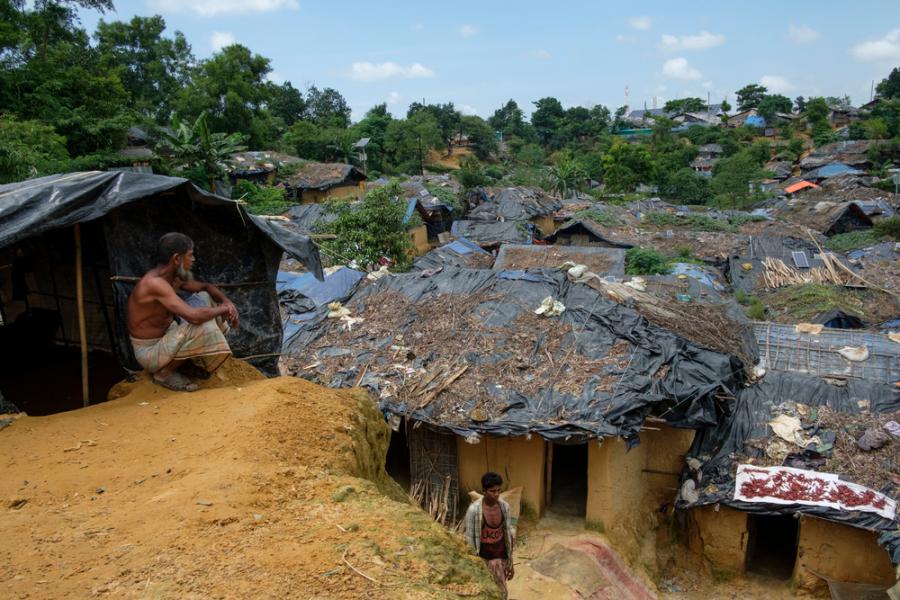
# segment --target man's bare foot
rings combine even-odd
[[[174,391],[180,391],[191,392],[196,391],[200,388],[197,384],[193,383],[186,377],[175,371],[166,376],[160,377],[158,373],[153,375],[153,381],[158,385]]]

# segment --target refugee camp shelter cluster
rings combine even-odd
[[[389,276],[372,283],[355,282],[328,296],[341,301],[349,313],[337,319],[321,304],[293,323],[285,345],[292,373],[334,386],[360,385],[371,390],[394,429],[387,461],[388,471],[427,506],[445,502],[442,518],[448,523],[460,518],[467,492],[478,489],[484,471],[498,471],[510,487],[521,486],[525,513],[539,518],[549,513],[582,520],[587,526],[605,531],[621,553],[634,557],[646,554],[662,518],[681,530],[685,544],[723,574],[750,571],[810,583],[821,576],[844,582],[888,585],[893,580],[892,555],[897,563],[896,518],[838,508],[735,501],[737,456],[758,437],[770,437],[768,410],[790,401],[858,414],[861,399],[872,399],[871,414],[900,411],[900,403],[887,380],[898,377],[898,351],[878,340],[839,339],[825,332],[820,343],[749,323],[739,308],[696,280],[648,276],[633,287],[589,272],[530,264],[505,244],[492,269],[479,264],[480,249],[464,239],[418,259],[412,273]],[[862,368],[839,357],[835,345],[866,343],[877,355]],[[674,302],[670,291],[691,286],[692,303]],[[622,249],[570,247],[564,250],[622,253]],[[797,373],[801,353],[813,367]],[[883,380],[873,384],[867,373],[875,370]],[[539,253],[554,247],[523,246]],[[610,273],[620,263],[609,255]]]
[[[308,238],[287,232],[278,223],[250,215],[236,202],[203,192],[185,179],[129,172],[83,172],[52,176],[0,186],[0,384],[0,393],[21,410],[33,415],[49,414],[105,400],[111,386],[139,368],[134,360],[126,324],[126,301],[137,279],[155,265],[155,247],[160,236],[171,231],[183,232],[195,241],[197,279],[219,284],[241,313],[241,327],[227,338],[237,357],[265,355],[254,364],[272,374],[277,367],[271,355],[280,348],[282,329],[275,287],[276,270],[285,250],[321,277],[318,253]],[[87,370],[82,369],[82,348],[87,352]],[[85,377],[88,395],[83,396]],[[42,393],[35,393],[38,381]]]

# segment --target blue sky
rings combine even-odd
[[[461,110],[486,117],[511,97],[529,113],[532,100],[555,95],[565,106],[605,104],[612,110],[627,102],[633,109],[689,95],[734,103],[736,89],[755,81],[789,97],[849,94],[856,105],[868,101],[872,80],[879,81],[900,64],[900,0],[759,2],[745,6],[708,2],[673,3],[649,0],[611,4],[596,2],[409,2],[314,2],[310,0],[117,0],[116,11],[102,17],[107,20],[128,20],[134,15],[162,14],[170,31],[183,31],[200,59],[233,40],[271,59],[274,81],[288,80],[301,89],[310,84],[338,89],[353,107],[355,120],[374,104],[387,101],[391,112],[402,116],[411,101],[452,102]],[[82,11],[82,24],[92,31],[101,15]]]

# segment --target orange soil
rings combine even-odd
[[[467,555],[461,544],[410,503],[382,471],[389,431],[368,398],[349,391],[333,391],[296,378],[265,379],[246,364],[231,360],[195,394],[173,393],[144,381],[116,386],[108,403],[47,417],[22,417],[0,433],[4,477],[0,483],[3,517],[0,526],[0,595],[9,598],[422,598],[470,596],[492,597],[491,585],[476,558]]]

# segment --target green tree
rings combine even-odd
[[[797,96],[794,101],[794,106],[797,112],[801,113],[805,112],[807,107],[807,103],[806,99],[802,96]]]
[[[465,191],[467,191],[479,186],[487,185],[488,179],[480,162],[477,157],[471,156],[467,156],[462,159],[460,163],[460,167],[454,174],[457,179],[460,183]]]
[[[535,108],[531,116],[531,124],[535,129],[541,141],[545,146],[549,145],[554,135],[562,122],[565,112],[559,100],[552,97],[546,97],[534,102]]]
[[[269,83],[267,106],[272,115],[280,119],[288,127],[304,117],[307,109],[306,104],[301,93],[298,89],[294,88],[290,81],[286,81],[280,85]]]
[[[762,101],[768,91],[766,87],[758,84],[749,84],[740,89],[736,93],[737,97],[738,109],[742,111],[752,108],[757,108]]]
[[[546,158],[546,154],[541,146],[537,144],[523,144],[518,150],[515,155],[515,160],[520,163],[533,167],[537,167],[543,165]]]
[[[767,122],[771,122],[776,113],[790,113],[793,105],[792,101],[786,96],[779,94],[767,94],[760,102],[758,106],[759,114],[765,118]]]
[[[659,192],[661,197],[686,204],[705,204],[710,198],[709,183],[707,179],[700,176],[688,167],[683,167],[667,178],[665,184],[659,186]]]
[[[101,68],[116,72],[131,99],[132,107],[140,114],[160,124],[169,123],[171,116],[171,101],[180,88],[188,82],[194,61],[190,47],[183,33],[176,31],[173,38],[162,37],[167,24],[159,15],[151,17],[133,17],[130,22],[106,22],[101,20],[94,35],[97,42]]]
[[[407,113],[408,119],[420,112],[424,112],[432,116],[440,131],[443,142],[447,149],[447,155],[452,154],[452,139],[460,129],[462,116],[454,107],[453,103],[439,104],[425,104],[414,102],[409,106]]]
[[[323,233],[336,235],[336,239],[319,241],[323,252],[335,257],[340,261],[355,260],[367,268],[375,265],[383,258],[388,258],[395,262],[395,270],[409,269],[412,248],[408,228],[412,225],[405,220],[407,203],[403,200],[398,186],[395,182],[388,186],[382,186],[369,191],[360,203],[337,200],[327,203],[326,213],[334,216],[333,220],[320,220],[316,225],[316,230]]]
[[[360,137],[367,137],[371,140],[365,150],[368,157],[368,168],[380,171],[385,170],[385,143],[387,130],[393,119],[392,115],[388,112],[386,102],[372,107],[355,127]]]
[[[226,47],[208,59],[201,62],[190,84],[180,90],[174,102],[174,108],[181,118],[196,120],[204,113],[208,113],[209,126],[212,131],[243,134],[253,148],[271,147],[279,135],[280,124],[273,121],[266,108],[270,95],[270,86],[266,79],[271,70],[269,59],[253,53],[243,45],[235,44]]]
[[[183,123],[175,119],[172,123],[173,134],[161,132],[160,145],[171,152],[169,160],[174,171],[179,173],[211,191],[215,189],[215,180],[224,178],[226,162],[231,155],[246,149],[242,144],[243,135],[235,133],[228,134],[212,132],[208,124],[208,115],[204,112],[191,124]]]
[[[325,88],[320,90],[315,86],[311,86],[306,92],[306,114],[305,118],[321,126],[343,128],[349,127],[350,123],[351,110],[345,99],[338,91],[331,88]]]
[[[862,124],[866,139],[886,139],[889,137],[889,133],[887,123],[881,118],[877,117],[865,120]]]
[[[52,127],[36,121],[20,121],[11,116],[0,116],[0,184],[13,182],[52,173],[60,168],[68,157],[64,138],[56,133]]]
[[[765,173],[761,170],[760,152],[745,149],[730,157],[724,158],[717,162],[713,169],[713,176],[709,184],[710,191],[719,205],[735,208],[745,206],[753,197],[751,190],[751,184],[762,179]]]
[[[583,168],[579,163],[569,152],[561,152],[557,156],[548,172],[548,183],[549,191],[556,193],[559,197],[564,198],[571,196],[575,197],[578,191],[583,188],[587,176]]]
[[[663,108],[664,112],[668,114],[671,114],[687,112],[702,112],[706,110],[707,106],[706,102],[700,98],[694,97],[686,97],[688,98],[674,99],[666,102]]]
[[[876,91],[879,97],[885,99],[900,98],[900,68],[895,67],[885,79],[878,83],[876,87]]]
[[[653,166],[650,154],[647,148],[643,145],[629,144],[621,140],[616,140],[603,158],[603,178],[607,189],[612,192],[632,192],[639,184],[650,182]]]
[[[428,111],[418,111],[409,118],[404,120],[394,120],[389,123],[385,136],[385,147],[386,161],[395,172],[422,173],[430,151],[435,150],[442,147],[443,139],[439,125]]]
[[[461,116],[460,125],[460,131],[468,137],[469,143],[473,146],[475,155],[482,160],[488,159],[498,148],[498,143],[492,129],[481,117],[473,115]]]

